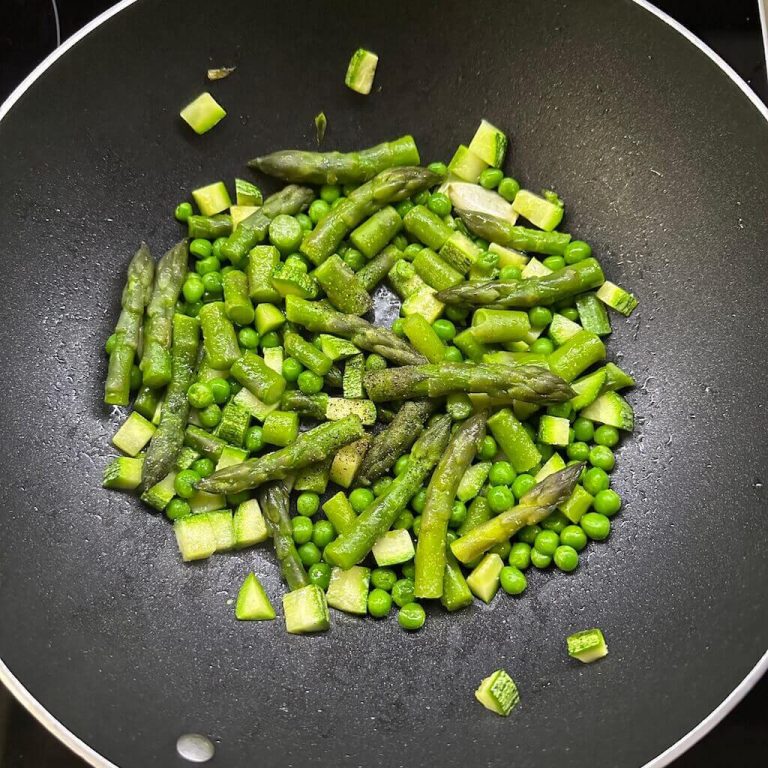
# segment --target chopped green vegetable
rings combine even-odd
[[[345,78],[345,85],[355,92],[365,95],[369,94],[372,88],[378,62],[378,56],[374,53],[363,48],[360,48],[355,51],[350,60]]]
[[[212,128],[226,116],[225,111],[208,92],[204,92],[184,108],[180,113],[181,118],[199,135],[204,134]]]
[[[503,164],[508,146],[508,139],[506,135],[487,120],[483,119],[469,145],[469,150],[483,160],[486,164],[495,168],[500,168]]]
[[[600,629],[595,628],[578,632],[571,635],[567,638],[567,649],[570,656],[584,663],[590,663],[607,655],[608,651],[607,645],[603,634]]]
[[[504,670],[499,670],[483,680],[474,694],[481,704],[491,711],[502,716],[508,716],[512,710],[519,702],[519,695],[516,684]]]
[[[254,573],[249,573],[239,591],[236,603],[235,615],[238,620],[272,620],[277,616],[263,587]]]
[[[330,583],[326,595],[328,606],[353,614],[365,615],[367,611],[367,603],[371,569],[359,566],[353,566],[346,570],[339,568],[332,568]]]
[[[615,310],[626,316],[630,316],[639,303],[637,299],[630,293],[612,282],[606,281],[598,290],[596,293],[597,298]]]
[[[287,593],[283,597],[283,606],[287,633],[302,634],[329,630],[330,625],[330,616],[325,594],[321,588],[312,584],[303,587]]]

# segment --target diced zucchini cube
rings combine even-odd
[[[117,457],[111,461],[109,465],[105,468],[103,476],[103,487],[119,490],[135,490],[141,483],[143,465],[144,457]]]
[[[224,509],[226,506],[226,499],[224,495],[208,493],[204,491],[197,491],[188,501],[192,513],[197,514],[203,514]]]
[[[346,495],[343,491],[340,491],[325,502],[322,506],[327,518],[332,524],[339,534],[344,534],[354,526],[357,516]]]
[[[262,585],[254,573],[249,573],[238,593],[236,604],[235,615],[238,620],[273,620],[277,615]]]
[[[249,547],[267,540],[269,536],[269,532],[257,499],[249,499],[239,505],[234,514],[233,520],[235,541],[234,546],[238,549]]]
[[[549,335],[553,342],[558,346],[564,343],[569,338],[582,330],[582,326],[575,322],[558,313],[554,313],[549,326]]]
[[[467,182],[476,183],[479,179],[481,173],[488,167],[488,163],[464,145],[460,145],[456,151],[448,166],[449,175]]]
[[[547,275],[552,273],[552,270],[547,267],[540,261],[536,257],[532,257],[521,271],[521,277],[524,279],[531,277],[537,277]]]
[[[282,599],[287,633],[295,634],[302,634],[329,630],[330,625],[330,616],[325,595],[322,589],[318,585],[311,584],[283,595]]]
[[[376,405],[371,400],[363,399],[347,399],[330,397],[327,402],[326,411],[326,418],[331,421],[335,420],[339,420],[350,415],[357,415],[360,419],[363,425],[370,426],[375,425],[377,417]]]
[[[552,231],[559,225],[563,217],[564,210],[562,206],[552,202],[528,190],[521,189],[515,197],[512,206],[516,213],[525,218],[535,226],[546,231]]]
[[[284,357],[283,347],[278,346],[276,347],[267,348],[262,350],[263,358],[266,366],[282,376],[282,368]]]
[[[590,663],[607,655],[608,651],[607,645],[603,634],[601,630],[596,628],[576,632],[567,638],[567,647],[569,655],[585,663]]]
[[[334,457],[331,467],[330,476],[331,481],[344,488],[350,487],[361,464],[369,445],[370,437],[367,435],[362,438],[339,449]]]
[[[234,548],[235,544],[235,537],[232,513],[227,509],[207,513],[208,520],[214,532],[214,536],[216,543],[216,552],[221,552],[228,551]]]
[[[362,48],[358,48],[353,54],[349,63],[345,78],[345,83],[347,87],[356,92],[367,96],[371,91],[376,71],[378,60],[377,54]]]
[[[184,108],[180,113],[181,118],[199,135],[206,133],[226,116],[225,111],[208,92],[204,92]]]
[[[518,703],[520,698],[516,685],[509,675],[503,670],[498,670],[481,682],[480,687],[476,690],[475,695],[479,702],[492,712],[502,716],[508,716],[512,710]]]
[[[113,445],[117,448],[130,456],[135,457],[147,444],[154,434],[156,427],[139,413],[134,411],[127,418],[112,438]]]
[[[216,539],[214,530],[205,513],[183,517],[174,521],[174,531],[181,556],[185,562],[209,558],[216,550]]]
[[[230,208],[230,213],[232,220],[232,226],[233,230],[237,227],[240,222],[247,218],[258,210],[259,210],[259,206],[244,205],[232,205]]]
[[[534,480],[538,483],[540,482],[550,475],[565,469],[566,465],[565,461],[559,453],[555,452],[551,456],[535,476]]]
[[[327,602],[329,606],[352,614],[363,615],[367,614],[367,600],[370,578],[370,569],[360,566],[354,566],[346,570],[334,567],[331,574],[330,582],[326,595]]]
[[[401,309],[404,316],[416,314],[420,314],[431,324],[441,316],[444,310],[445,305],[436,298],[436,293],[433,288],[425,287],[417,293],[413,294],[405,299],[402,303]]]
[[[634,412],[629,403],[615,391],[609,391],[601,395],[593,402],[580,412],[582,417],[623,430],[632,431],[634,427]]]
[[[504,564],[500,556],[495,553],[488,553],[484,557],[467,578],[467,583],[473,594],[487,604],[491,602],[499,587],[500,583],[500,574]]]
[[[262,401],[255,395],[245,388],[242,388],[232,400],[243,408],[254,418],[258,421],[263,422],[268,415],[279,408],[279,402],[267,404]]]
[[[382,567],[404,563],[413,558],[416,553],[410,533],[403,529],[396,529],[383,534],[375,543],[372,548],[372,553],[378,566]]]
[[[455,231],[440,249],[439,254],[442,259],[455,269],[463,274],[466,274],[482,253],[481,249],[468,237],[459,231]]]
[[[506,135],[487,120],[483,119],[469,145],[469,150],[484,161],[488,165],[499,169],[503,164],[508,146],[508,140]]]
[[[227,444],[223,449],[220,457],[216,466],[216,471],[233,465],[240,464],[248,458],[248,452],[242,449]]]
[[[238,206],[245,206],[258,207],[263,204],[263,198],[260,189],[254,184],[246,180],[235,178],[236,202]]]
[[[593,496],[586,491],[581,485],[576,485],[571,495],[566,501],[559,505],[558,509],[574,524],[578,524],[582,516],[588,511],[592,504],[593,500]]]
[[[222,212],[231,206],[231,199],[223,181],[219,181],[192,191],[192,196],[201,213],[206,216],[211,216]]]
[[[577,394],[569,401],[574,411],[579,411],[594,402],[601,392],[605,384],[606,374],[604,369],[600,369],[578,380],[572,384],[572,388]]]
[[[596,296],[608,306],[626,316],[630,316],[639,303],[636,297],[621,287],[607,280],[600,286],[596,292]]]
[[[569,442],[569,435],[570,423],[568,419],[550,415],[541,415],[539,422],[539,441],[545,444],[561,447],[567,446]]]
[[[158,511],[164,511],[167,506],[175,495],[175,480],[177,472],[173,471],[156,484],[142,493],[141,500]]]

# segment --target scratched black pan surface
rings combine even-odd
[[[734,82],[689,40],[633,1],[433,3],[225,2],[137,2],[104,22],[51,65],[0,122],[0,207],[4,289],[0,307],[2,479],[0,490],[0,652],[11,687],[23,687],[58,721],[106,760],[125,768],[183,765],[174,748],[180,734],[197,731],[214,739],[219,766],[549,766],[633,768],[653,760],[705,719],[748,675],[768,647],[766,521],[766,295],[768,291],[768,123]],[[590,241],[612,279],[635,290],[642,304],[630,320],[615,320],[610,352],[640,383],[630,398],[639,415],[639,429],[620,451],[614,483],[627,502],[607,543],[590,547],[576,574],[533,573],[528,594],[450,616],[436,610],[418,634],[400,632],[393,617],[382,623],[334,614],[332,631],[314,638],[285,635],[281,620],[271,624],[235,623],[229,603],[247,569],[256,569],[278,607],[281,585],[268,548],[215,558],[202,565],[181,566],[169,525],[128,496],[102,491],[99,483],[119,414],[102,407],[103,342],[115,321],[124,266],[141,237],[159,254],[180,235],[171,210],[198,184],[245,173],[244,160],[259,152],[314,143],[313,116],[322,109],[329,118],[325,147],[353,148],[413,131],[425,160],[446,159],[484,115],[514,137],[507,170],[527,185],[553,187],[567,200],[567,229]],[[210,88],[230,114],[211,134],[196,138],[177,118],[178,109],[203,89],[206,68],[235,63],[238,71]],[[502,666],[519,682],[523,703],[508,720],[490,715],[472,699],[480,678]],[[348,56],[361,43],[381,54],[375,92],[363,99],[342,86]],[[563,640],[572,630],[601,626],[611,647],[608,659],[588,668],[568,659]]]

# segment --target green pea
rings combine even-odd
[[[509,202],[512,202],[520,190],[520,185],[514,178],[508,177],[504,177],[498,185],[498,192],[503,198]]]
[[[549,530],[559,535],[568,525],[570,521],[561,510],[556,509],[546,518],[542,521],[541,526],[544,530]]]
[[[488,240],[477,236],[474,240],[475,244],[479,249],[486,252],[490,244]]]
[[[222,404],[228,400],[231,394],[231,388],[229,383],[225,378],[217,377],[207,382],[207,385],[212,393],[215,403]]]
[[[108,338],[105,343],[105,352],[107,355],[111,355],[117,343],[117,335],[113,332]]]
[[[388,491],[393,481],[393,478],[387,476],[379,478],[373,485],[372,489],[374,493],[374,496],[378,497],[382,495]]]
[[[426,488],[421,488],[414,496],[411,500],[410,504],[413,510],[418,514],[422,513],[425,505],[426,497]]]
[[[513,493],[507,485],[499,485],[490,488],[487,492],[486,497],[489,506],[493,512],[498,513],[505,511],[514,505],[515,501]]]
[[[331,566],[324,562],[317,562],[310,566],[307,571],[307,575],[310,583],[320,587],[323,591],[327,590],[330,583],[331,573]]]
[[[538,569],[546,569],[552,564],[552,557],[549,555],[545,555],[534,548],[531,551],[531,564]]]
[[[504,541],[497,544],[490,548],[488,552],[499,555],[502,560],[506,560],[508,557],[511,550],[511,543],[508,541]]]
[[[320,562],[322,557],[321,552],[317,545],[311,541],[303,544],[297,548],[298,555],[304,566],[308,568]]]
[[[456,327],[454,323],[449,320],[443,319],[438,319],[432,323],[432,327],[438,337],[444,341],[451,341],[456,335]]]
[[[516,537],[519,541],[527,544],[532,547],[534,545],[536,537],[542,530],[540,526],[534,524],[523,527],[517,534]]]
[[[404,454],[398,458],[394,466],[394,473],[396,477],[402,475],[409,467],[411,462],[410,455]]]
[[[398,622],[403,629],[410,631],[415,631],[420,629],[424,624],[426,619],[426,615],[423,607],[419,603],[411,602],[402,606],[398,613]]]
[[[186,222],[191,215],[193,215],[193,209],[192,205],[188,202],[182,202],[175,208],[174,215],[177,221],[182,222]]]
[[[463,362],[463,356],[461,352],[457,347],[453,346],[448,346],[444,354],[444,360],[450,362]]]
[[[553,557],[556,567],[562,571],[567,572],[572,572],[579,566],[579,556],[577,551],[573,547],[566,545],[560,545],[555,551]]]
[[[252,350],[257,348],[260,342],[260,337],[257,331],[253,327],[247,326],[240,329],[238,333],[238,339],[240,346],[246,349]]]
[[[317,547],[322,550],[336,538],[336,532],[332,523],[327,520],[319,520],[314,526],[312,540]]]
[[[221,262],[214,254],[198,261],[195,266],[195,269],[198,275],[203,276],[206,274],[219,271],[221,267]]]
[[[320,220],[330,212],[330,205],[325,201],[321,199],[315,199],[310,205],[308,211],[309,218],[313,224],[317,224]]]
[[[385,618],[389,613],[392,606],[392,599],[388,591],[378,588],[374,588],[368,595],[367,605],[369,614],[375,618]]]
[[[221,408],[215,403],[214,403],[199,411],[198,412],[198,417],[203,427],[210,429],[216,427],[221,420]]]
[[[447,176],[448,170],[446,164],[440,161],[436,161],[429,164],[427,168],[434,173],[441,176]]]
[[[304,231],[305,232],[311,231],[314,225],[312,221],[308,215],[304,213],[299,213],[294,216]]]
[[[590,446],[583,442],[573,442],[568,445],[566,451],[568,458],[572,460],[583,461],[588,460],[590,452]]]
[[[346,197],[342,196],[333,201],[330,205],[331,210],[333,210],[338,207],[344,202],[345,198]]]
[[[391,592],[397,581],[397,576],[395,572],[392,568],[384,567],[376,567],[371,571],[370,578],[370,582],[373,587],[384,591]]]
[[[349,493],[349,503],[358,515],[374,501],[374,494],[369,488],[358,488]]]
[[[467,506],[461,501],[457,500],[452,504],[449,522],[449,527],[454,529],[460,527],[465,521],[467,517]]]
[[[536,328],[540,328],[544,327],[550,323],[552,319],[552,312],[548,308],[539,306],[529,309],[528,314],[529,320],[532,326]]]
[[[615,458],[613,452],[608,446],[596,445],[590,450],[589,457],[589,461],[594,467],[598,467],[609,473],[615,466]]]
[[[365,266],[366,262],[365,256],[358,250],[353,248],[348,248],[343,257],[342,256],[344,262],[355,272],[357,272]]]
[[[250,426],[246,433],[244,443],[244,448],[250,453],[258,453],[263,447],[264,443],[263,438],[262,427],[258,425]]]
[[[413,201],[417,205],[427,205],[430,199],[430,194],[427,190],[423,190],[412,197]]]
[[[518,595],[525,591],[527,584],[527,580],[525,574],[517,567],[508,565],[502,568],[500,575],[500,586],[507,594],[514,595]]]
[[[583,550],[587,544],[587,537],[582,528],[577,525],[567,525],[560,533],[560,540],[562,545],[568,546],[579,552]]]
[[[391,241],[392,245],[396,247],[398,250],[403,251],[407,248],[408,244],[409,244],[407,238],[404,234],[400,233],[395,236]]]
[[[221,261],[225,260],[221,252],[223,244],[227,242],[228,238],[226,237],[220,237],[213,241],[212,248],[212,255]]]
[[[583,417],[577,417],[573,423],[573,427],[575,440],[586,443],[590,442],[593,438],[595,430],[593,422]]]
[[[474,408],[471,400],[467,394],[459,392],[457,393],[452,393],[448,396],[446,404],[446,410],[454,421],[461,421],[470,417],[474,413]]]
[[[451,202],[446,194],[440,192],[436,192],[431,195],[427,204],[428,209],[437,215],[441,217],[447,216],[451,211]]]
[[[605,540],[610,535],[611,525],[609,518],[604,515],[597,512],[588,512],[580,518],[579,524],[587,536],[591,539],[597,541]]]
[[[143,381],[143,376],[141,371],[138,365],[132,365],[130,374],[129,383],[129,388],[131,391],[135,391],[139,389],[142,385]]]
[[[310,517],[317,513],[319,506],[319,497],[317,493],[306,491],[299,494],[297,498],[297,511],[300,516]]]
[[[174,479],[174,489],[177,495],[183,499],[189,499],[196,493],[195,484],[200,481],[201,477],[193,470],[187,469],[179,472]]]
[[[377,353],[370,353],[365,360],[365,370],[370,371],[381,370],[387,367],[387,362],[385,358]]]
[[[590,467],[584,474],[582,482],[584,487],[591,495],[596,496],[599,492],[608,488],[610,484],[610,480],[606,471],[598,467]]]
[[[305,544],[311,540],[314,528],[312,521],[307,517],[294,517],[291,519],[292,533],[294,541],[297,545]]]
[[[272,219],[269,225],[269,237],[270,241],[282,254],[286,255],[297,251],[302,240],[304,231],[299,222],[292,216],[285,214],[279,214]]]
[[[595,429],[594,436],[594,442],[598,445],[605,446],[609,448],[613,448],[618,444],[620,437],[619,431],[615,427],[608,425],[601,425]]]
[[[500,280],[516,280],[521,279],[521,271],[518,267],[514,266],[506,266],[501,268],[499,275]]]
[[[517,541],[511,545],[508,561],[509,565],[515,567],[520,570],[525,570],[530,566],[531,558],[531,546],[525,542]]]
[[[193,462],[190,468],[199,475],[200,478],[204,478],[210,476],[215,470],[215,462],[211,459],[207,457],[201,457]]]
[[[605,489],[599,491],[595,496],[593,502],[593,507],[595,511],[604,515],[610,517],[618,513],[622,505],[622,500],[618,493],[611,489]]]
[[[573,240],[564,248],[564,256],[566,264],[573,264],[588,258],[592,255],[592,250],[590,245],[584,241],[578,240]]]
[[[517,499],[519,499],[523,496],[536,485],[536,480],[532,475],[525,473],[517,476],[512,484],[512,491]]]
[[[552,556],[559,544],[559,538],[558,534],[550,530],[542,530],[536,537],[533,548],[542,554]]]
[[[403,577],[412,581],[415,581],[415,565],[413,561],[409,561],[401,566],[401,570]]]
[[[201,238],[194,238],[189,245],[189,253],[198,259],[204,259],[210,257],[212,254],[212,244],[209,240]]]
[[[404,336],[404,318],[398,318],[393,322],[391,330],[394,334],[400,337]]]
[[[291,357],[288,357],[283,360],[282,367],[282,377],[288,382],[296,382],[299,376],[304,369],[303,365],[297,360]]]
[[[179,519],[187,516],[191,514],[191,508],[187,501],[177,496],[176,495],[168,504],[165,509],[165,514],[168,519],[173,520]]]
[[[565,266],[565,259],[561,256],[549,256],[542,260],[543,265],[553,271],[561,269]]]
[[[316,394],[322,391],[324,384],[324,379],[312,371],[306,370],[299,374],[297,381],[300,391],[305,394]]]
[[[577,309],[574,307],[567,307],[560,310],[560,314],[570,321],[574,322],[578,322],[580,318]]]
[[[395,208],[399,216],[402,218],[414,207],[413,203],[408,199],[406,199],[397,204]]]
[[[554,344],[551,339],[545,336],[542,336],[535,340],[530,346],[529,351],[532,353],[547,355],[551,354],[554,349]]]
[[[392,598],[399,608],[413,601],[415,593],[413,580],[407,578],[403,578],[396,581],[392,588]]]
[[[205,290],[208,293],[215,296],[220,295],[223,291],[223,283],[221,273],[217,271],[208,272],[202,276],[202,283]]]
[[[482,461],[488,461],[494,458],[498,451],[498,447],[494,438],[490,435],[486,435],[482,442],[478,452],[478,458]]]
[[[397,530],[410,530],[413,524],[414,516],[412,512],[406,509],[398,517],[392,527]]]
[[[198,274],[193,272],[194,273],[189,273],[183,284],[182,289],[184,297],[187,302],[192,303],[199,301],[202,297],[205,291],[205,287],[203,281]]]
[[[503,171],[496,168],[486,168],[481,173],[479,177],[479,184],[486,189],[496,189],[504,178]]]
[[[415,242],[410,244],[405,248],[403,252],[403,256],[406,260],[411,261],[423,250],[424,246],[420,243]]]
[[[260,340],[260,344],[263,349],[278,347],[281,343],[279,335],[275,331],[271,331],[267,333],[262,335]]]
[[[469,311],[468,309],[455,305],[448,305],[445,309],[445,318],[454,323],[464,323],[468,317]]]
[[[491,486],[510,485],[515,481],[516,474],[510,462],[506,461],[496,461],[491,467],[488,477],[489,482]],[[494,442],[494,456],[496,451],[495,440]]]
[[[412,532],[415,537],[418,538],[420,531],[420,527],[422,518],[421,515],[416,515],[414,519],[412,526]]]
[[[320,199],[330,204],[341,196],[342,193],[341,186],[336,184],[324,184],[320,187],[319,194]]]

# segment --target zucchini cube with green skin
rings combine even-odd
[[[377,419],[376,405],[372,401],[365,399],[357,399],[353,400],[332,397],[328,399],[326,409],[326,418],[331,421],[336,421],[353,414],[359,417],[364,426],[371,426],[375,424]]]
[[[250,423],[250,413],[244,408],[232,400],[225,405],[222,411],[222,415],[221,420],[216,430],[215,434],[223,440],[237,446],[242,446]]]
[[[103,487],[118,490],[133,490],[139,487],[141,480],[143,464],[143,457],[117,457],[111,461],[109,465],[105,468],[103,476]]]
[[[559,505],[558,509],[574,524],[578,524],[582,516],[589,510],[593,503],[594,497],[579,484],[574,489],[571,495],[566,501]]]
[[[257,499],[249,499],[238,506],[233,518],[235,540],[234,545],[236,549],[246,548],[265,541],[269,538],[269,532]]]
[[[436,293],[433,288],[425,287],[417,293],[411,295],[402,302],[401,309],[403,316],[407,317],[411,315],[418,314],[422,316],[430,325],[440,318],[446,306],[436,298]]]
[[[477,183],[481,174],[489,165],[486,161],[473,152],[470,148],[465,145],[460,145],[456,151],[448,166],[448,171],[450,175],[466,182]]]
[[[346,570],[336,567],[332,569],[330,581],[326,594],[327,602],[329,606],[348,613],[359,615],[367,615],[367,601],[370,578],[370,569],[362,566],[353,566]]]
[[[378,566],[382,567],[404,563],[412,559],[415,555],[415,550],[410,533],[404,529],[390,530],[380,537],[372,547],[372,553]]]
[[[440,257],[452,267],[462,274],[466,274],[470,268],[478,259],[483,252],[471,239],[459,231],[455,231],[448,239],[440,249],[439,252]]]
[[[370,444],[370,436],[367,435],[339,449],[333,459],[330,474],[331,481],[344,488],[349,488],[352,484]]]
[[[578,411],[586,407],[595,401],[602,391],[605,383],[606,374],[604,369],[600,369],[578,380],[571,385],[576,395],[569,401],[574,411]]]
[[[204,92],[180,111],[180,116],[198,135],[202,135],[212,128],[226,116],[226,112],[208,92]]]
[[[632,408],[626,400],[616,392],[610,391],[601,395],[592,403],[580,412],[582,417],[626,431],[633,431],[634,425],[634,413]]]
[[[273,620],[277,615],[263,587],[254,573],[249,573],[238,593],[236,604],[235,615],[238,620]]]
[[[607,645],[603,633],[599,628],[594,628],[574,633],[567,638],[567,645],[568,653],[571,657],[575,658],[584,663],[590,663],[606,656],[608,652]]]
[[[149,442],[156,430],[155,426],[139,413],[134,411],[127,418],[112,438],[112,442],[115,447],[132,457],[136,456]]]
[[[601,393],[607,391],[612,391],[635,386],[635,381],[633,377],[624,371],[619,366],[609,362],[600,370],[605,372],[605,381]]]
[[[580,322],[584,329],[592,332],[600,336],[609,334],[613,331],[605,304],[598,299],[595,293],[585,293],[575,297],[576,308],[579,314]]]
[[[520,697],[515,683],[504,670],[499,670],[483,680],[475,693],[477,700],[492,712],[502,716],[508,716],[512,710],[519,702]]]
[[[271,347],[262,350],[263,354],[263,358],[266,366],[282,377],[282,368],[284,357],[283,347]]]
[[[330,455],[326,460],[310,465],[301,470],[297,473],[294,488],[295,491],[308,491],[316,493],[320,495],[324,493],[327,487],[329,480],[330,467],[332,459]]]
[[[255,313],[255,323],[258,333],[262,336],[281,327],[286,321],[284,313],[272,303],[260,303],[256,306]]]
[[[555,345],[559,346],[580,331],[583,330],[581,325],[573,321],[558,313],[555,313],[549,326],[548,333]]]
[[[508,147],[508,138],[502,131],[483,118],[469,145],[469,149],[491,167],[500,168],[503,164]]]
[[[610,307],[615,310],[626,316],[630,316],[639,303],[636,297],[621,287],[609,281],[605,281],[598,289],[596,293],[597,298]]]
[[[550,475],[565,469],[566,465],[565,461],[559,453],[554,452],[544,465],[541,468],[534,478],[537,483],[540,482]]]
[[[235,537],[232,513],[228,510],[224,509],[207,513],[209,523],[213,529],[216,546],[216,552],[224,552],[233,549],[235,545]]]
[[[358,48],[353,54],[349,62],[345,78],[345,85],[354,91],[363,95],[368,95],[372,88],[378,62],[378,55],[363,48]]]
[[[350,341],[328,334],[320,334],[319,337],[321,351],[334,362],[346,358],[359,354],[360,350]]]
[[[244,388],[233,398],[233,402],[243,408],[254,418],[258,421],[263,422],[268,415],[279,408],[279,401],[268,405],[262,401],[255,395],[248,390]]]
[[[260,207],[263,203],[263,197],[261,192],[257,186],[250,182],[242,179],[235,178],[236,202],[238,206]]]
[[[530,277],[538,277],[548,275],[552,273],[552,270],[547,267],[536,257],[532,257],[521,271],[521,276],[524,280]]]
[[[328,630],[330,626],[330,616],[325,595],[322,589],[318,585],[311,584],[283,595],[283,607],[287,633],[295,634],[303,634]]]
[[[153,486],[142,493],[141,498],[142,501],[158,511],[163,512],[175,495],[175,484],[176,472],[172,471],[158,483]]]
[[[563,207],[551,201],[528,190],[521,189],[515,197],[512,206],[515,212],[526,219],[537,227],[545,231],[553,231],[562,221],[564,211]]]
[[[201,214],[205,216],[212,216],[222,212],[230,207],[232,203],[228,192],[225,185],[222,181],[218,181],[203,187],[193,190],[192,196],[199,209]]]
[[[272,275],[271,282],[274,289],[283,297],[294,295],[306,299],[312,299],[317,298],[319,291],[317,282],[314,278],[294,264],[284,264]]]
[[[235,229],[239,223],[246,219],[255,212],[259,210],[259,206],[247,205],[232,205],[230,208],[230,214],[232,221],[232,228]]]
[[[185,562],[209,558],[216,550],[216,537],[214,529],[209,520],[207,514],[196,514],[187,516],[174,521],[174,530],[180,554]]]
[[[492,601],[500,585],[500,574],[504,564],[500,556],[495,553],[490,553],[485,555],[481,561],[467,578],[467,584],[474,595],[488,604]]]
[[[560,447],[568,446],[570,423],[569,419],[545,414],[540,417],[538,437],[540,442],[549,445]]]
[[[298,414],[293,412],[275,410],[265,418],[262,429],[263,442],[282,447],[288,446],[296,440],[299,430],[299,418]]]
[[[498,267],[501,269],[507,266],[513,266],[522,269],[526,266],[529,260],[528,256],[520,251],[502,246],[496,243],[489,243],[488,251],[499,257]]]
[[[213,494],[203,491],[197,491],[188,501],[192,513],[196,515],[205,514],[226,508],[226,499],[224,495],[217,494]]]
[[[218,470],[241,463],[248,458],[248,452],[242,449],[227,444],[222,451],[215,469]]]
[[[346,533],[354,526],[357,516],[346,495],[343,491],[340,491],[325,502],[322,506],[327,518],[332,524],[336,530],[340,535]]]

